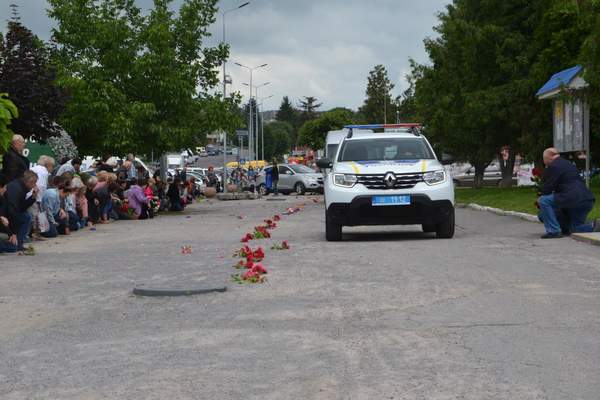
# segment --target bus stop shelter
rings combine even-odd
[[[585,89],[588,85],[583,78],[583,67],[579,65],[554,74],[550,79],[536,94],[538,100],[553,100],[553,145],[560,153],[581,152],[585,154],[586,169],[585,174],[586,183],[589,187],[591,157],[590,150],[590,113],[589,106],[585,98]]]

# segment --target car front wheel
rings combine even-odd
[[[438,238],[449,239],[453,237],[455,232],[455,212],[453,208],[444,221],[436,225],[436,233]]]
[[[304,195],[306,191],[305,185],[299,182],[295,185],[294,189],[297,195]]]
[[[260,184],[258,188],[260,195],[265,196],[267,195],[268,191],[265,184]]]
[[[326,240],[335,242],[337,241],[341,241],[342,237],[342,226],[338,224],[334,223],[328,212],[326,212]]]

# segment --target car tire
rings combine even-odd
[[[433,224],[423,224],[422,227],[423,232],[426,233],[432,233],[437,232],[437,226]]]
[[[326,240],[332,242],[342,241],[342,226],[333,222],[331,217],[330,217],[328,212],[326,212]]]
[[[455,212],[453,208],[444,221],[436,225],[436,234],[438,238],[449,239],[453,237],[455,232]]]
[[[268,189],[267,189],[265,184],[260,184],[258,188],[258,191],[260,195],[265,196],[268,194]]]
[[[300,182],[299,182],[294,186],[294,190],[297,195],[304,195],[306,192],[306,188],[304,184]]]

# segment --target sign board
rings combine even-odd
[[[246,163],[246,160],[242,158],[242,159],[239,160],[239,164],[241,164],[242,165]]]
[[[554,100],[554,121],[553,128],[554,146],[561,153],[568,152],[585,151],[589,140],[589,107],[581,98],[575,98],[570,100],[558,99]]]
[[[36,164],[40,156],[44,155],[49,156],[54,158],[56,157],[52,149],[49,145],[45,144],[41,144],[36,141],[32,139],[28,139],[24,150],[23,155],[28,158],[29,161],[32,166]],[[60,162],[60,160],[56,160],[56,164]]]
[[[237,130],[236,133],[238,137],[248,137],[249,135],[248,130]]]

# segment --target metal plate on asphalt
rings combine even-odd
[[[411,200],[410,196],[372,196],[372,206],[402,206],[411,204]]]

